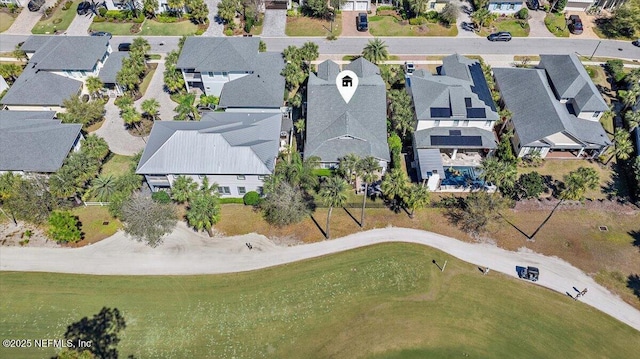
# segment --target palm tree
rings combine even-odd
[[[368,188],[369,184],[376,181],[379,177],[378,173],[382,169],[378,162],[373,156],[369,156],[361,159],[358,163],[358,173],[365,185],[360,223],[360,227],[364,227],[365,211]]]
[[[95,97],[98,92],[103,88],[103,83],[99,78],[95,76],[91,76],[86,79],[86,83],[85,84],[89,93],[91,97]]]
[[[284,49],[282,53],[284,58],[285,62],[290,63],[297,63],[301,61],[301,55],[297,47],[293,45],[289,45],[288,47]]]
[[[199,114],[196,107],[194,106],[195,98],[195,94],[185,94],[179,97],[178,104],[174,110],[177,114],[174,116],[174,120],[199,120]]]
[[[419,184],[411,184],[406,190],[405,195],[403,200],[406,204],[408,209],[410,210],[409,217],[413,219],[414,215],[416,209],[422,208],[429,203],[430,195],[428,188],[423,186]]]
[[[397,203],[397,198],[401,198],[404,193],[407,185],[407,178],[405,173],[400,169],[395,168],[386,174],[383,179],[381,184],[381,188],[383,193],[387,198],[391,200],[394,205]]]
[[[304,133],[306,125],[305,119],[303,118],[299,118],[294,124],[295,130],[296,128],[296,133],[299,134],[301,143],[302,142],[304,142]]]
[[[599,183],[599,177],[596,171],[593,168],[581,167],[576,170],[571,172],[563,177],[565,187],[561,194],[561,200],[581,200],[584,198],[584,194],[587,189],[595,189]]]
[[[212,230],[213,225],[219,221],[220,217],[220,206],[218,196],[210,195],[202,191],[198,191],[189,201],[189,204],[187,210],[186,217],[189,224],[199,231],[206,230],[210,237],[213,235]]]
[[[356,173],[360,159],[356,154],[350,153],[339,159],[338,167],[340,171],[348,182],[350,185],[353,181],[353,175]]]
[[[126,124],[130,126],[133,125],[138,131],[141,136],[142,136],[142,131],[139,126],[139,125],[142,120],[142,115],[132,106],[127,108],[126,108],[121,112],[121,116],[123,120]]]
[[[613,154],[608,159],[605,164],[608,164],[615,156],[621,160],[629,160],[630,156],[633,151],[633,145],[630,138],[629,132],[621,128],[615,129],[613,140],[615,146]]]
[[[329,207],[327,216],[326,231],[326,239],[330,239],[330,218],[334,207],[341,207],[347,202],[347,192],[349,185],[345,180],[336,176],[334,176],[329,178],[323,183],[319,192],[319,195],[323,203]]]
[[[288,183],[293,186],[298,186],[308,191],[318,185],[318,178],[312,171],[318,167],[319,168],[320,158],[316,156],[312,156],[308,157],[303,160],[299,152],[292,150],[290,156],[291,160],[287,163],[283,163],[285,177]]]
[[[384,41],[380,40],[378,37],[373,40],[369,40],[368,44],[364,48],[362,54],[364,58],[375,64],[378,64],[388,59],[389,55],[387,50],[387,46]]]
[[[183,203],[187,201],[197,191],[198,187],[197,183],[194,182],[192,178],[181,175],[176,178],[171,188],[171,195],[172,199],[179,203]]]
[[[151,120],[155,120],[157,115],[158,115],[158,110],[160,105],[158,101],[153,98],[149,98],[151,99],[147,99],[142,102],[141,107],[146,116],[148,116]]]
[[[131,48],[131,52],[137,53],[143,57],[144,59],[144,55],[149,51],[150,51],[151,47],[149,43],[145,38],[141,37],[135,37],[132,43]]]
[[[634,86],[634,87],[628,90],[627,90],[622,99],[622,103],[623,103],[625,109],[631,107],[636,104],[640,95],[640,88],[637,88],[637,86]]]
[[[484,26],[485,25],[490,26],[492,22],[496,19],[497,15],[493,13],[492,13],[486,8],[481,8],[476,11],[472,13],[470,17],[472,21],[477,24],[480,28]]]
[[[635,110],[637,111],[627,111],[624,117],[627,123],[629,130],[629,131],[633,131],[634,129],[640,125],[640,110]]]
[[[103,202],[109,201],[111,197],[116,191],[117,187],[115,177],[111,174],[103,174],[94,179],[91,187],[89,193],[93,194],[98,201]]]
[[[517,168],[514,164],[500,160],[494,157],[489,158],[485,158],[482,163],[481,168],[482,172],[479,177],[488,182],[493,182],[498,189],[505,188],[511,188],[515,184],[517,175]]]
[[[132,107],[134,102],[132,97],[130,95],[126,94],[118,98],[115,102],[116,106],[122,111],[130,107]]]
[[[185,4],[185,0],[168,0],[167,3],[168,7],[174,12],[179,14],[180,13],[183,11]]]

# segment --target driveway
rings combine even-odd
[[[75,18],[73,20],[65,33],[66,35],[81,36],[87,35],[90,26],[93,20],[94,13],[90,13],[86,15],[80,15],[76,14]],[[70,9],[66,11],[72,11]]]
[[[268,37],[282,37],[286,36],[285,32],[286,22],[286,14],[287,10],[273,9],[266,9],[265,12],[263,24],[263,30],[261,36]]]
[[[105,139],[108,144],[111,151],[117,154],[131,156],[144,149],[145,143],[142,138],[133,136],[126,130],[125,124],[119,114],[119,109],[114,103],[114,99],[110,98],[105,107],[106,112],[105,116],[105,120],[100,128],[93,133]]]
[[[640,331],[640,312],[600,285],[583,272],[557,257],[548,257],[526,249],[516,252],[508,251],[486,243],[469,243],[430,232],[411,229],[395,228],[378,229],[354,234],[343,238],[289,247],[280,246],[261,235],[254,234],[225,238],[211,238],[187,228],[181,221],[173,232],[167,236],[162,244],[156,248],[151,248],[129,238],[121,231],[98,243],[77,249],[22,247],[3,247],[0,253],[0,271],[29,271],[108,275],[178,275],[231,273],[255,270],[317,257],[384,242],[406,242],[431,246],[461,260],[517,278],[516,267],[529,265],[540,268],[540,280],[534,284],[549,288],[562,294],[573,293],[573,288],[588,288],[588,294],[579,300],[635,328]],[[251,243],[254,250],[247,249],[244,243]]]
[[[205,0],[206,3],[209,10],[209,14],[208,16],[209,22],[209,26],[207,30],[203,35],[204,36],[218,37],[223,36],[224,25],[222,23],[217,17],[218,9],[217,5],[222,0]]]
[[[367,29],[367,31],[358,31],[356,27],[356,21],[357,15],[362,11],[342,11],[342,31],[340,37],[370,37],[372,36]]]
[[[595,15],[588,15],[584,12],[569,11],[566,15],[567,19],[568,19],[570,15],[578,15],[582,21],[583,25],[583,33],[579,35],[575,35],[570,33],[569,37],[571,38],[600,39],[600,37],[596,35],[593,30],[596,25],[595,21],[598,19]]]
[[[459,37],[475,38],[480,37],[473,31],[468,30],[463,27],[463,23],[472,23],[470,16],[472,12],[473,6],[467,1],[452,1],[451,3],[458,6],[459,11],[458,16],[456,21],[456,25],[458,30],[458,34],[456,37],[461,38]]]
[[[158,65],[144,96],[135,102],[136,107],[141,111],[141,104],[145,99],[154,98],[160,103],[159,114],[159,120],[172,120],[175,114],[176,113],[172,110],[178,105],[171,100],[168,92],[164,90],[164,76],[165,66],[164,59],[160,61],[152,61]]]
[[[42,16],[46,7],[50,7],[55,5],[56,0],[46,0],[45,4],[40,10],[36,12],[30,12],[26,6],[24,8],[15,20],[11,27],[2,34],[26,34],[31,35],[31,31],[40,19]],[[29,2],[25,0],[25,5]]]
[[[528,21],[530,29],[529,37],[555,37],[546,27],[544,20],[547,12],[541,10],[535,11],[530,10],[529,13],[530,18]]]

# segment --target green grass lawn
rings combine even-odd
[[[184,35],[189,36],[194,35],[198,28],[196,25],[189,21],[182,21],[174,23],[161,23],[154,20],[146,19],[140,32],[134,35],[147,36],[180,36]],[[90,31],[104,31],[112,33],[114,35],[132,35],[130,30],[133,24],[131,23],[93,22],[90,27]]]
[[[488,36],[490,33],[504,31],[510,32],[513,37],[528,37],[530,29],[528,22],[520,20],[508,19],[495,21],[492,25],[490,29],[484,29],[480,32],[480,36]]]
[[[81,230],[84,235],[83,241],[78,242],[78,245],[85,245],[97,242],[114,234],[120,229],[120,222],[109,214],[107,207],[103,206],[83,206],[72,209],[72,213],[78,217],[81,223]]]
[[[141,96],[144,96],[149,85],[151,81],[157,67],[157,63],[151,63],[153,64],[148,64],[149,68],[149,70],[142,81],[139,88]]]
[[[119,176],[127,173],[131,165],[132,157],[116,154],[111,154],[109,158],[103,166],[101,174],[111,174],[115,176]]]
[[[342,24],[342,14],[337,14],[332,26],[330,21],[303,16],[287,17],[285,32],[287,36],[325,36],[329,35],[329,29],[333,28],[333,33],[335,36],[339,36],[342,30],[341,28]]]
[[[0,33],[5,31],[10,28],[18,14],[13,15],[7,12],[0,12]]]
[[[62,338],[67,325],[99,312],[102,307],[118,308],[124,315],[126,327],[118,347],[120,358],[132,354],[139,358],[442,358],[456,357],[509,358],[516,352],[518,358],[554,358],[561,352],[563,358],[632,358],[637,351],[632,343],[640,341],[640,332],[578,301],[526,282],[495,273],[483,277],[476,267],[426,247],[407,244],[382,244],[330,256],[259,271],[217,276],[159,276],[155,277],[89,276],[42,273],[0,273],[0,332],[4,338]],[[0,357],[23,358],[50,357],[54,350],[33,348],[22,349],[0,348]],[[448,262],[444,273],[432,264],[432,260]]]
[[[455,36],[459,33],[455,25],[448,28],[436,23],[428,23],[424,25],[403,25],[398,20],[391,16],[369,16],[369,32],[375,36]]]
[[[75,0],[73,5],[69,9],[65,10],[62,9],[63,5],[58,6],[51,16],[45,20],[41,20],[36,24],[32,30],[32,34],[45,34],[49,33],[52,34],[58,31],[62,31],[66,30],[73,20],[76,14],[77,5],[81,0]]]
[[[548,30],[557,37],[569,37],[569,32],[564,14],[560,13],[548,13],[545,18],[545,24]]]

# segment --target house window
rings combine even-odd
[[[210,77],[214,77],[214,73],[212,72],[208,72],[208,76]]]
[[[221,186],[219,187],[218,188],[218,192],[222,195],[227,195],[231,194],[230,189],[230,187],[226,186]]]
[[[244,180],[247,178],[243,175],[238,175],[237,178],[237,180]]]
[[[259,194],[263,194],[263,188],[264,187],[260,186],[258,188],[257,186],[257,191]]]
[[[465,102],[466,108],[471,108],[472,106],[471,98],[465,98]]]
[[[463,123],[463,127],[468,127],[469,123],[469,120],[464,120]]]
[[[262,175],[258,176],[258,179],[262,181],[263,181],[267,178],[266,177],[265,175]]]
[[[501,10],[502,6],[502,4],[496,4],[495,7],[496,10]]]
[[[244,195],[246,192],[246,188],[244,187],[237,187],[238,191],[238,192],[240,195]]]
[[[439,127],[440,125],[440,120],[435,120],[434,123],[434,127]]]
[[[493,121],[488,120],[486,121],[485,122],[485,127],[490,127],[492,122]]]
[[[199,175],[198,176],[199,179],[203,179],[207,176],[205,175],[201,174]]]
[[[85,77],[86,75],[86,71],[81,71],[81,76]]]
[[[455,127],[459,126],[459,120],[454,120],[453,122],[453,126]]]
[[[601,113],[602,112],[597,111],[595,112],[594,112],[592,116],[593,118],[597,118]]]
[[[435,4],[435,2],[431,2],[429,5],[430,7],[430,9],[435,9],[436,2]]]
[[[222,75],[226,77],[227,75],[228,77],[228,72],[222,72]]]
[[[515,4],[511,3],[510,5],[509,3],[509,10],[514,10],[515,8]]]

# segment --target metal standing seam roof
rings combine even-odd
[[[376,66],[363,59],[360,59],[344,68],[367,76],[360,78],[358,88],[348,104],[344,101],[335,84],[335,79],[338,73],[336,64],[329,60],[322,63],[318,66],[319,75],[310,74],[307,93],[307,137],[305,145],[305,156],[318,156],[325,162],[337,162],[339,158],[351,153],[357,154],[361,157],[372,156],[381,160],[390,161],[386,130],[386,88],[384,82],[380,76]]]
[[[201,121],[195,122],[171,121],[159,121],[155,122],[136,172],[140,174],[250,174],[267,175],[273,172],[279,149],[279,142],[281,114],[265,113],[249,113],[234,112],[230,113],[210,113],[205,115]]]
[[[9,89],[0,102],[0,104],[7,105],[28,105],[51,106],[62,106],[63,101],[79,93],[83,85],[81,81],[69,78],[44,71],[36,71],[29,63],[24,71]]]
[[[512,121],[518,138],[523,146],[533,145],[551,135],[561,132],[565,132],[580,141],[602,145],[609,145],[610,141],[599,122],[580,119],[569,113],[565,105],[560,103],[555,97],[547,80],[544,69],[499,68],[492,69],[506,107],[512,112]]]
[[[3,114],[0,123],[0,171],[17,171],[51,173],[59,169],[80,135],[81,124],[62,124],[60,120],[44,119],[32,119],[24,118],[22,113],[12,118]]]
[[[36,49],[34,54],[29,61],[39,70],[58,71],[68,70],[83,71],[92,71],[95,67],[98,61],[102,59],[109,50],[109,41],[108,37],[100,36],[46,36],[49,38],[42,43],[40,47]]]
[[[118,73],[122,67],[122,63],[124,59],[130,57],[129,52],[123,52],[117,51],[111,53],[105,63],[103,67],[101,68],[98,76],[104,84],[113,84],[117,83],[116,78]]]

